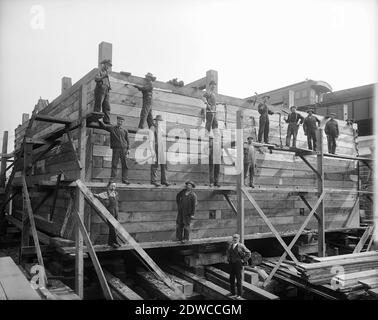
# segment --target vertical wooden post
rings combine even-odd
[[[0,177],[0,187],[5,187],[6,176],[6,172],[7,158],[3,156],[4,157],[1,157]],[[3,136],[2,149],[2,153],[3,155],[7,154],[8,138],[8,131],[4,131]]]
[[[320,197],[324,190],[324,166],[323,159],[324,161],[323,150],[323,129],[319,128],[318,131],[318,135],[319,137],[317,145],[317,170],[320,176],[318,176],[318,197]],[[324,200],[322,200],[317,211],[318,217],[318,257],[325,257],[325,219]]]
[[[68,89],[72,86],[72,79],[69,77],[63,77],[62,79],[61,88],[61,92],[62,94]]]
[[[86,124],[84,112],[87,104],[87,99],[86,84],[84,83],[79,90],[80,90],[79,119],[81,124],[78,130],[78,157],[80,161],[82,166],[79,172],[79,176],[82,181],[85,181],[85,161],[86,139]],[[84,270],[83,247],[83,237],[77,224],[75,232],[76,233],[75,242],[76,250],[75,261],[75,286],[76,292],[79,297],[83,299],[84,297]],[[76,197],[77,201],[76,205],[78,214],[81,220],[84,221],[84,197],[82,193],[78,188]]]
[[[237,195],[237,229],[240,236],[240,242],[244,243],[244,200],[242,192],[242,188],[244,184],[244,162],[243,139],[243,133],[242,124],[243,112],[242,110],[238,110],[236,115],[237,119],[236,118],[237,123],[236,142],[237,153],[236,162],[236,169],[238,173],[236,177],[237,177],[237,185],[236,189]]]
[[[98,59],[98,67],[100,67],[100,63],[105,59],[110,59],[108,60],[112,61],[112,44],[107,42],[102,42],[99,44]],[[111,69],[113,68],[109,67],[109,71],[113,70]]]

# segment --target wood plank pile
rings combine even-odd
[[[346,275],[352,273],[365,271],[374,269],[378,269],[378,251],[372,251],[370,252],[366,252],[354,254],[348,254],[337,256],[320,258],[316,258],[317,262],[306,264],[298,264],[296,267],[302,277],[312,284],[325,284],[330,283],[331,279],[336,276],[341,271]]]

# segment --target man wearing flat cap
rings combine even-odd
[[[197,195],[193,192],[193,188],[195,188],[195,183],[189,180],[185,182],[185,188],[178,193],[176,197],[176,201],[178,209],[178,213],[176,221],[176,240],[184,243],[189,240],[190,228],[190,224],[194,216],[197,203]]]
[[[163,185],[168,186],[170,185],[167,180],[166,173],[166,148],[165,137],[164,137],[166,133],[163,127],[163,119],[161,115],[156,115],[153,124],[150,128],[150,149],[153,156],[154,161],[151,165],[151,183],[157,187]],[[158,177],[157,172],[160,165],[161,173],[161,184],[157,181]]]
[[[328,147],[328,153],[333,154],[335,154],[336,148],[336,139],[338,138],[339,134],[338,124],[336,120],[335,119],[336,114],[334,113],[330,113],[330,120],[328,120],[325,126],[325,134],[327,135]]]
[[[300,114],[296,112],[296,106],[291,106],[290,108],[291,112],[285,120],[286,123],[288,123],[287,133],[286,140],[286,146],[290,148],[290,144],[291,136],[293,136],[293,141],[292,145],[295,149],[296,145],[296,141],[299,127],[299,125],[303,123],[304,119]]]
[[[117,116],[117,125],[105,124],[100,120],[98,121],[101,128],[109,132],[110,134],[110,146],[112,150],[112,154],[111,175],[110,181],[114,181],[117,175],[117,169],[119,161],[121,159],[122,173],[122,183],[129,184],[128,177],[127,154],[128,153],[130,144],[129,143],[128,130],[122,127],[124,121],[123,117]]]
[[[104,59],[106,60],[101,61],[101,68],[97,74],[95,78],[96,86],[94,92],[95,103],[94,104],[94,112],[101,112],[101,109],[104,114],[103,120],[105,124],[110,124],[110,113],[109,92],[111,89],[108,74],[108,68],[112,66],[112,62],[108,59]]]
[[[308,149],[312,150],[316,150],[316,144],[317,142],[316,133],[318,129],[318,125],[320,125],[320,120],[316,117],[313,114],[313,109],[309,109],[307,112],[308,114],[303,123],[303,127],[304,133],[307,137],[308,147]]]
[[[259,103],[258,107],[258,111],[260,114],[259,123],[258,142],[261,143],[262,141],[263,135],[264,137],[264,142],[268,144],[269,142],[269,115],[273,115],[274,113],[268,108],[267,103],[267,102],[270,97],[266,95],[265,94],[262,98],[262,103]]]
[[[156,76],[155,78],[151,73],[147,73],[145,76],[145,85],[143,86],[134,85],[132,86],[138,89],[138,90],[142,92],[142,98],[143,96],[142,104],[142,108],[140,114],[140,119],[138,127],[139,129],[143,129],[145,126],[146,120],[149,129],[153,126],[152,105],[153,93],[153,86],[152,82],[156,80]]]
[[[214,80],[210,81],[208,91],[206,91],[203,95],[202,99],[206,106],[205,115],[206,113],[206,120],[205,127],[208,133],[212,130],[210,129],[216,129],[218,128],[218,124],[216,110],[216,104],[217,106],[215,94],[216,85],[216,83]]]

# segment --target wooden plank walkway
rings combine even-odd
[[[30,283],[15,263],[10,257],[2,257],[0,260],[0,300],[41,300],[40,295],[31,287]]]

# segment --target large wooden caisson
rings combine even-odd
[[[137,163],[135,159],[138,148],[145,142],[136,134],[143,98],[139,91],[125,83],[143,85],[144,78],[110,71],[110,84],[111,123],[116,123],[116,117],[120,115],[125,118],[124,126],[130,130],[131,150],[128,161],[130,186],[119,185],[120,203],[119,221],[137,242],[153,242],[174,240],[177,210],[175,198],[177,193],[187,179],[197,182],[198,205],[191,235],[193,239],[230,236],[237,231],[237,219],[235,213],[221,192],[203,186],[208,183],[207,149],[200,148],[199,139],[190,134],[190,129],[201,129],[204,133],[202,90],[189,86],[179,87],[159,81],[154,82],[153,105],[153,115],[161,114],[166,122],[167,134],[166,140],[168,153],[168,179],[174,186],[155,188],[150,185],[150,165]],[[278,232],[298,231],[311,209],[301,200],[302,195],[312,207],[317,201],[317,175],[298,155],[274,149],[271,153],[265,149],[265,153],[257,153],[256,190],[248,189],[260,207]],[[324,158],[325,188],[327,192],[324,199],[325,226],[328,230],[359,226],[359,209],[357,160]],[[31,190],[30,195],[33,209],[38,208],[34,215],[37,229],[51,236],[74,240],[75,215],[72,211],[75,207],[76,195],[67,188],[60,188],[56,193],[56,197],[51,196],[41,203],[51,188],[41,188]],[[95,194],[103,191],[110,176],[111,154],[109,143],[109,133],[94,126],[85,128],[85,138],[79,147],[84,148],[85,159],[79,159],[85,170],[85,183]],[[32,165],[31,185],[53,184],[62,170],[61,183],[81,178],[78,161],[67,134],[58,139],[62,141]],[[93,111],[96,68],[65,91],[37,114],[72,121],[79,121],[79,114],[89,114]],[[219,128],[236,129],[236,112],[243,109],[244,142],[249,135],[255,136],[259,116],[256,105],[244,99],[217,94],[218,110]],[[94,244],[107,243],[108,225],[86,203],[84,221]],[[245,201],[245,238],[271,231],[250,202]],[[340,134],[336,153],[354,157],[356,151],[352,129],[343,121],[339,121]],[[35,121],[31,127],[33,138],[42,144],[54,138],[54,132],[64,128],[65,124]],[[222,186],[236,186],[236,176],[227,174],[226,168],[231,168],[235,159],[227,156],[236,154],[234,143],[231,147],[223,150],[224,165],[222,165],[220,182]],[[275,114],[270,117],[270,143],[280,145],[279,115]],[[13,198],[13,218],[22,219],[22,195]],[[15,148],[20,147],[28,121],[16,129]],[[307,148],[307,141],[301,127],[297,139],[297,148]],[[79,129],[70,130],[74,144],[78,147]],[[313,167],[317,167],[316,154],[304,156]],[[313,217],[306,228],[317,229],[317,220]],[[34,150],[33,159],[48,146],[46,145]],[[236,194],[230,191],[229,198],[236,205]],[[287,124],[282,120],[282,135],[286,134]],[[278,107],[272,105],[272,111],[281,111]],[[207,74],[213,76],[217,73],[213,71]],[[200,80],[206,82],[211,76]],[[325,118],[318,116],[323,124]],[[324,151],[328,147],[324,140]],[[16,183],[20,174],[16,173]]]

